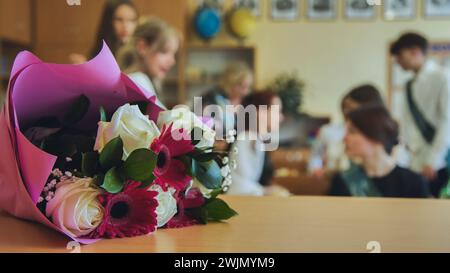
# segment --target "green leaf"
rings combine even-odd
[[[223,178],[221,174],[221,169],[217,162],[213,160],[206,162],[200,162],[196,160],[192,160],[192,173],[193,177],[197,178],[198,181],[208,189],[215,189],[220,188],[222,184]]]
[[[124,164],[124,172],[127,178],[137,181],[141,181],[142,182],[150,180],[153,178],[153,171],[156,165],[157,159],[157,155],[150,150],[146,149],[139,149],[132,152],[127,159]]]
[[[115,194],[115,193],[119,193],[123,188],[124,184],[124,180],[120,173],[116,167],[112,167],[105,175],[103,183],[101,187],[103,188],[110,193]]]
[[[141,184],[139,188],[146,188],[150,186],[154,181],[156,178],[153,174],[152,172],[151,177],[151,178],[144,181],[141,181]]]
[[[238,215],[238,213],[228,206],[228,205],[225,201],[215,198],[217,199],[213,199],[206,204],[203,208],[207,210],[208,214],[208,220],[215,221],[220,221],[229,219],[234,216]]]
[[[122,160],[123,152],[123,142],[120,137],[117,137],[108,142],[100,154],[99,160],[100,162],[101,167],[105,170],[107,170],[120,164]]]
[[[63,120],[63,124],[67,126],[73,125],[79,122],[85,116],[89,109],[90,103],[90,101],[88,97],[84,95],[81,95],[73,105],[71,105],[67,113],[64,115]]]
[[[217,189],[213,190],[210,194],[211,197],[208,199],[216,199],[218,195],[222,194],[223,193],[224,193],[222,188]]]
[[[184,210],[187,215],[192,217],[200,222],[200,224],[204,224],[203,225],[207,224],[208,220],[208,210],[203,207],[199,207],[201,208],[188,209]]]
[[[99,113],[100,111],[100,121],[105,122],[107,122],[107,115],[105,110],[103,106],[100,106]]]
[[[96,174],[98,167],[98,153],[96,152],[90,152],[86,153],[82,153],[82,165],[81,170],[84,176],[91,177],[92,177]]]

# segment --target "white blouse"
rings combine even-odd
[[[332,124],[324,125],[320,130],[318,136],[313,145],[309,162],[308,168],[310,172],[320,169],[335,170],[343,170],[347,169],[349,165],[349,161],[345,153],[345,147],[343,141],[346,131],[345,124],[341,123],[337,124]],[[323,161],[325,157],[326,162]]]
[[[153,84],[150,79],[145,73],[141,72],[136,72],[128,74],[128,77],[136,84],[140,87],[148,91],[151,95],[156,97],[156,104],[160,107],[164,109],[167,109],[164,104],[160,101],[156,93],[156,89],[155,89]]]
[[[237,153],[231,153],[230,158],[231,160],[235,160],[237,164],[236,169],[232,170],[232,183],[227,194],[234,195],[264,196],[264,187],[259,182],[261,176],[263,171],[265,155],[262,142],[259,140],[250,140],[249,136],[253,137],[250,139],[256,139],[256,134],[248,132],[243,132],[237,136],[237,140],[233,145],[232,151],[237,147]]]
[[[415,123],[407,103],[403,105],[403,114],[400,118],[400,134],[401,140],[405,142],[412,154],[411,161],[411,169],[420,173],[425,165],[429,165],[433,167],[437,170],[446,167],[446,162],[445,158],[450,147],[450,76],[449,71],[432,61],[427,61],[424,66],[417,75],[412,87],[412,95],[419,109],[427,120],[436,128],[436,134],[435,138],[431,144],[427,143],[423,138]],[[404,99],[406,102],[406,95]]]

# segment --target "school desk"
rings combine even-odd
[[[0,213],[0,252],[69,252],[76,250],[83,252],[238,252],[368,252],[376,251],[387,252],[450,252],[450,200],[362,199],[356,198],[310,197],[299,196],[286,198],[266,197],[262,198],[225,196],[225,198],[233,208],[239,212],[239,216],[225,223],[215,223],[204,226],[197,226],[180,229],[160,230],[151,235],[125,239],[105,240],[79,248],[70,248],[75,245],[65,237],[39,224],[16,219],[4,213]]]

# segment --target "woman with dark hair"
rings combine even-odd
[[[362,85],[353,89],[348,93],[344,97],[341,102],[341,109],[344,116],[345,116],[350,112],[362,106],[367,105],[384,105],[384,102],[382,98],[380,93],[377,88],[371,85]]]
[[[318,136],[313,145],[308,167],[311,174],[316,177],[322,177],[326,171],[337,171],[346,169],[349,165],[349,161],[344,152],[344,149],[342,141],[345,134],[345,124],[342,123],[324,125],[320,130]],[[341,101],[341,108],[342,114],[345,120],[348,113],[356,109],[369,105],[384,105],[384,103],[380,93],[374,86],[365,84],[357,87],[346,94]]]
[[[289,195],[288,191],[280,187],[271,185],[271,178],[270,168],[266,169],[270,165],[268,156],[264,146],[265,142],[263,140],[267,139],[269,135],[276,135],[279,129],[279,123],[283,120],[281,100],[276,94],[270,91],[262,91],[253,93],[244,98],[242,104],[244,108],[238,112],[238,130],[242,127],[242,131],[238,132],[237,139],[232,148],[232,152],[230,160],[236,162],[236,167],[232,172],[233,183],[230,187],[228,193],[234,195],[250,195],[254,196],[271,195]],[[245,121],[245,127],[239,124],[241,121]],[[255,112],[251,113],[253,108]]]
[[[420,175],[416,174],[409,170],[398,166],[391,155],[393,149],[398,143],[398,126],[384,106],[374,105],[357,109],[347,114],[347,131],[344,138],[345,147],[345,151],[349,158],[354,162],[359,162],[358,165],[352,164],[348,170],[340,172],[334,177],[328,194],[338,196],[379,197],[418,198],[425,198],[429,196],[427,185],[425,181]]]
[[[115,56],[120,47],[129,41],[136,27],[139,16],[138,12],[134,4],[129,0],[108,0],[105,4],[94,46],[93,47],[88,57],[91,58],[95,57],[100,51],[103,44],[103,40],[105,41]],[[86,62],[86,57],[79,54],[71,54],[70,58],[73,63],[78,64]]]

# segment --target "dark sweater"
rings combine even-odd
[[[369,178],[377,188],[383,197],[412,198],[426,198],[430,195],[427,183],[423,177],[407,169],[396,166],[390,173],[383,177]],[[329,192],[329,195],[338,196],[352,196],[345,182],[340,174],[336,174],[333,178]]]

